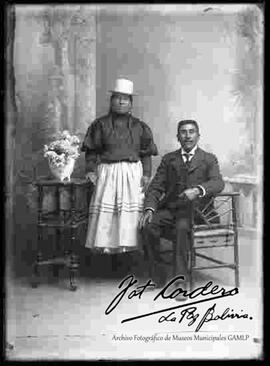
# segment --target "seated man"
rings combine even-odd
[[[193,120],[183,120],[178,123],[177,138],[181,145],[181,148],[164,156],[156,173],[147,190],[144,203],[144,211],[139,223],[139,227],[143,230],[143,235],[145,239],[145,244],[152,254],[154,261],[154,280],[158,286],[163,286],[166,280],[164,268],[158,264],[160,238],[166,236],[166,232],[170,231],[176,233],[176,243],[179,255],[177,259],[180,272],[176,274],[185,276],[185,281],[181,287],[186,289],[188,270],[188,265],[187,260],[189,247],[190,209],[190,204],[194,199],[199,208],[205,207],[212,197],[223,190],[224,186],[217,159],[214,155],[203,150],[197,146],[200,137],[198,123]],[[196,224],[201,224],[200,217],[195,215],[194,219]],[[209,205],[207,212],[213,211],[213,205]]]

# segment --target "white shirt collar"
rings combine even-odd
[[[198,145],[195,145],[193,149],[188,153],[182,148],[181,149],[181,153],[182,155],[187,154],[191,155],[192,157],[194,155],[198,147]]]

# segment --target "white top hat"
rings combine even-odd
[[[137,94],[133,92],[133,82],[127,79],[121,78],[117,79],[116,80],[114,90],[109,90],[110,92],[115,93],[120,93],[130,95],[137,95]]]

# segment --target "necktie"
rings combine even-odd
[[[185,163],[187,167],[188,169],[190,165],[191,160],[190,162],[191,154],[185,153],[182,155],[185,156],[186,160],[186,163]]]

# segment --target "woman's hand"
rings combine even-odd
[[[141,180],[142,192],[144,193],[147,189],[150,182],[150,177],[146,176],[142,176]]]
[[[152,210],[148,209],[147,210],[146,209],[140,218],[139,223],[139,229],[143,229],[145,225],[151,222],[153,217],[153,213],[154,214]]]
[[[94,185],[96,185],[97,177],[96,173],[92,172],[87,172],[85,176],[86,180],[90,180]]]

